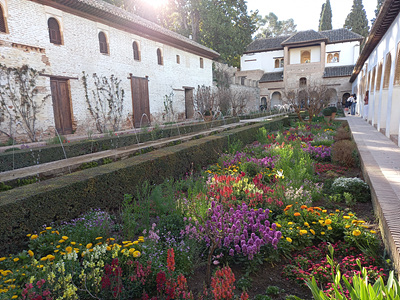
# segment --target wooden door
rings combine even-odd
[[[194,111],[193,94],[193,88],[185,88],[185,115],[186,119],[190,119],[193,118]]]
[[[131,76],[132,100],[133,112],[133,116],[134,120],[133,121],[135,128],[138,128],[144,125],[150,125],[150,116],[149,99],[148,82],[148,78],[144,78]]]
[[[51,90],[53,106],[54,115],[55,123],[56,128],[59,134],[72,134],[72,120],[71,105],[68,80],[61,79],[51,78],[50,82],[51,86]]]

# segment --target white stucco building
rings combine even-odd
[[[360,115],[364,115],[364,103],[363,99],[367,91],[369,91],[369,97],[367,121],[378,130],[393,140],[396,144],[400,145],[398,139],[400,123],[400,14],[400,1],[396,0],[385,0],[379,14],[372,28],[358,60],[351,78],[353,92],[358,94],[357,110]]]
[[[336,105],[343,103],[350,94],[351,90],[349,79],[359,54],[361,41],[363,37],[344,28],[340,29],[317,32],[312,30],[298,32],[291,35],[256,40],[249,44],[244,54],[241,58],[241,72],[236,75],[245,78],[259,80],[260,92],[260,104],[264,105],[268,102],[272,106],[280,104],[285,89],[298,89],[312,83],[324,85],[329,89],[331,97],[331,104]]]
[[[166,95],[173,95],[172,104],[176,117],[180,120],[193,117],[193,90],[199,85],[212,86],[212,61],[219,56],[216,52],[180,35],[105,2],[100,0],[40,0],[0,0],[0,50],[1,64],[11,67],[20,67],[25,64],[41,72],[38,85],[42,95],[51,94],[38,115],[38,129],[42,132],[54,132],[54,127],[62,134],[70,134],[74,132],[84,134],[90,129],[95,130],[93,117],[88,113],[82,79],[83,71],[91,77],[93,73],[109,78],[112,74],[118,78],[125,93],[123,109],[123,127],[138,127],[141,122],[146,124],[148,116],[152,120],[161,120],[164,109],[164,99]],[[0,128],[8,125],[3,118]],[[17,126],[16,132],[22,134],[23,130]]]

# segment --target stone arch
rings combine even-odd
[[[378,66],[377,77],[376,86],[376,90],[379,91],[381,86],[382,70],[383,65],[383,61],[381,61]]]
[[[344,107],[346,103],[348,98],[350,97],[350,93],[346,92],[348,93],[344,93],[342,96],[342,102],[341,102],[343,107]]]
[[[388,89],[389,87],[390,74],[392,61],[390,51],[386,56],[385,68],[384,72],[383,89]]]
[[[375,87],[375,79],[376,71],[376,67],[374,67],[372,71],[371,84],[371,91],[374,91]]]
[[[272,93],[271,98],[271,107],[275,106],[276,105],[281,105],[282,103],[282,96],[280,92],[276,91]]]

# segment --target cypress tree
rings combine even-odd
[[[367,16],[363,5],[362,0],[354,0],[353,3],[352,8],[345,21],[344,28],[346,28],[365,37],[367,37],[367,36],[369,32],[369,28]]]
[[[319,31],[327,30],[331,30],[332,28],[332,12],[330,2],[330,0],[326,0],[326,2],[323,6],[323,11],[322,9],[321,15],[319,27]]]
[[[322,17],[325,5],[325,3],[323,3],[321,8],[320,19],[319,20],[318,31],[321,26],[322,21]]]
[[[382,5],[384,1],[385,0],[377,0],[377,6],[374,12],[375,12],[375,17],[371,20],[371,24],[373,25],[380,11]]]

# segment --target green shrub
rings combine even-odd
[[[331,107],[326,107],[328,108],[324,108],[322,111],[323,116],[331,116],[332,114],[332,112]]]
[[[351,178],[339,177],[334,180],[331,186],[333,193],[341,194],[348,193],[352,195],[356,201],[363,202],[369,202],[371,197],[369,185],[359,178]]]

